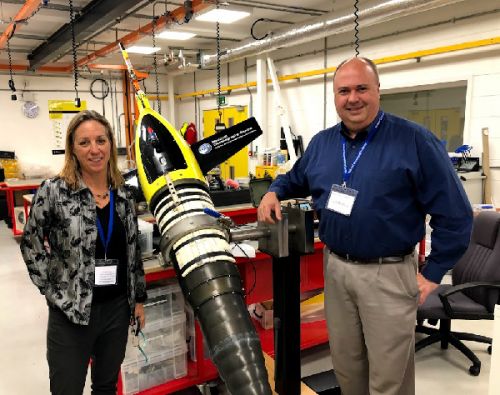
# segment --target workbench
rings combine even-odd
[[[0,183],[0,191],[5,191],[8,214],[12,224],[12,231],[15,236],[22,235],[22,230],[18,229],[17,226],[15,216],[15,193],[19,191],[29,191],[33,193],[37,190],[41,183],[42,183],[43,179],[29,179],[25,180],[13,179],[8,179]],[[25,204],[25,213],[27,210]]]

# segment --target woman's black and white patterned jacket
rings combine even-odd
[[[58,177],[43,182],[34,197],[31,212],[25,226],[20,247],[32,281],[45,296],[49,305],[61,309],[73,323],[85,325],[89,324],[91,306],[95,261],[95,253],[97,233],[96,218],[96,205],[89,189],[82,181],[80,187],[76,190],[69,189],[65,181]],[[145,301],[146,296],[144,272],[139,247],[137,242],[138,230],[137,220],[132,192],[122,186],[115,194],[115,203],[116,211],[126,230],[127,242],[127,258],[128,299],[132,313],[136,303]]]

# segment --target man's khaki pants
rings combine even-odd
[[[413,255],[408,256],[402,263],[359,264],[346,261],[324,249],[325,307],[333,365],[343,395],[415,395],[415,368],[414,364],[415,324],[418,299],[418,288],[416,279],[417,261]]]

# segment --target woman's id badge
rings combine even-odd
[[[341,214],[346,216],[350,216],[358,191],[341,185],[333,184],[330,194],[328,198],[326,208],[330,210]]]
[[[117,285],[117,277],[118,259],[95,259],[95,277],[94,286],[102,286]]]

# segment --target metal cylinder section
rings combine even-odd
[[[183,183],[174,183],[176,194],[175,198],[168,188],[163,188],[151,199],[150,208],[156,218],[162,238],[162,253],[165,260],[173,263],[183,292],[196,314],[210,351],[210,355],[230,393],[236,395],[272,395],[259,338],[249,316],[243,297],[240,274],[230,250],[227,232],[218,226],[216,221],[203,212],[205,208],[215,209],[205,185],[193,180],[184,180]]]

